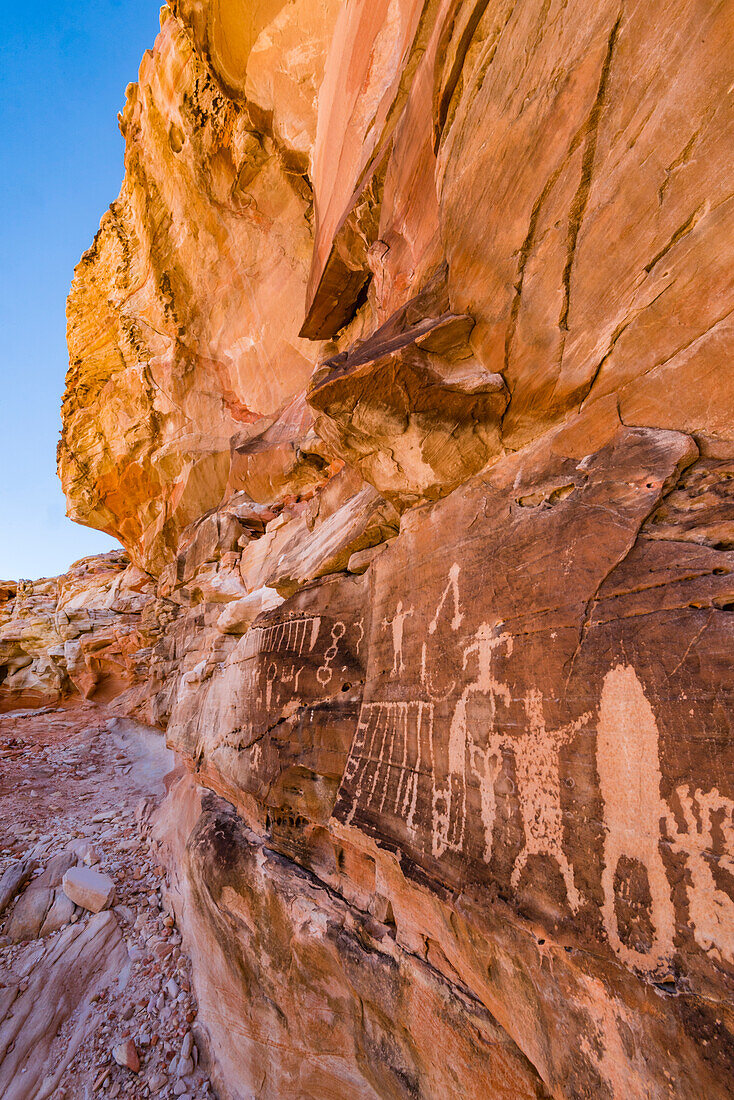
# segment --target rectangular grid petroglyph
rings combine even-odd
[[[424,761],[430,760],[430,742],[433,718],[433,704],[422,701],[376,702],[363,704],[357,731],[345,772],[345,782],[353,787],[352,803],[347,820],[351,821],[358,811],[392,814],[401,818],[413,830],[417,804],[419,775]]]

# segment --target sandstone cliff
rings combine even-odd
[[[147,680],[150,648],[158,633],[154,617],[153,586],[147,576],[129,565],[129,558],[120,550],[80,560],[61,576],[34,581],[0,582],[0,711],[78,701],[81,697],[104,703],[125,693],[124,707],[131,710],[148,696],[142,685]]]
[[[130,695],[185,763],[159,824],[176,880],[174,899],[194,965],[201,1035],[221,1097],[395,1097],[720,1098],[731,1096],[734,1055],[734,770],[731,667],[734,548],[733,285],[731,4],[431,0],[171,2],[121,117],[127,157],[124,186],[76,271],[68,306],[70,360],[59,463],[72,517],[117,535],[148,580],[155,634],[147,648],[145,698]],[[7,682],[21,687],[31,648],[20,640]]]

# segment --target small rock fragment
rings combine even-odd
[[[176,1074],[180,1079],[193,1073],[194,1069],[193,1061],[191,1057],[180,1057],[178,1060],[176,1070]]]
[[[140,1068],[140,1062],[134,1041],[129,1039],[113,1048],[112,1055],[116,1063],[121,1066],[126,1067],[134,1073],[138,1073]]]

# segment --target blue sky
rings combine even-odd
[[[31,4],[3,4],[0,28],[0,578],[35,577],[63,572],[77,558],[116,547],[115,540],[65,519],[65,501],[55,471],[55,450],[60,428],[59,410],[67,363],[65,339],[65,301],[75,264],[94,236],[102,213],[117,195],[123,174],[123,143],[115,119],[124,102],[126,84],[136,79],[143,50],[152,46],[160,24],[157,0],[36,0]]]

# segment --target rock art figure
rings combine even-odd
[[[391,813],[405,820],[409,830],[415,831],[415,818],[418,802],[418,782],[424,766],[424,746],[431,743],[433,719],[433,704],[418,701],[398,702],[368,702],[362,705],[357,731],[345,772],[345,779],[356,784],[347,821],[353,820],[357,808]]]
[[[449,848],[458,852],[462,849],[465,834],[467,750],[473,745],[473,765],[481,760],[482,770],[476,772],[480,781],[483,821],[485,833],[485,859],[491,855],[492,837],[495,815],[494,783],[501,764],[501,739],[494,733],[497,698],[509,706],[511,699],[509,687],[499,681],[492,675],[492,659],[495,650],[506,646],[506,656],[511,656],[513,645],[511,634],[497,632],[497,627],[484,622],[479,628],[472,643],[464,651],[462,666],[465,671],[472,654],[476,654],[477,668],[476,679],[464,688],[455,708],[449,732],[448,757],[448,771],[445,785],[434,784],[433,807],[433,850],[436,857]],[[487,698],[489,708],[488,725],[490,732],[486,738],[475,737],[468,729],[467,706],[469,699],[476,694]]]
[[[335,660],[338,653],[339,646],[339,642],[344,636],[346,632],[346,627],[343,622],[337,621],[332,628],[331,633],[332,644],[325,650],[323,663],[318,669],[316,675],[318,681],[322,686],[326,686],[332,679],[334,671],[330,664]]]
[[[734,965],[734,901],[717,886],[710,863],[713,847],[714,815],[722,814],[721,827],[729,852],[734,851],[734,802],[720,795],[716,788],[704,793],[697,789],[692,795],[689,786],[681,785],[676,790],[685,824],[685,831],[681,831],[672,812],[668,811],[665,817],[666,830],[673,850],[686,856],[690,882],[687,886],[690,920],[696,941],[702,949],[716,958]],[[728,870],[734,873],[734,858],[727,856],[720,862]]]
[[[243,656],[251,656],[264,653],[286,653],[299,656],[312,651],[318,636],[321,623],[321,617],[294,617],[278,622],[265,625],[255,625],[248,631]]]
[[[661,778],[658,748],[658,729],[652,709],[633,666],[616,665],[604,678],[597,730],[597,767],[604,806],[604,866],[602,874],[603,905],[602,914],[610,944],[623,962],[639,970],[653,971],[665,964],[673,949],[675,918],[670,889],[660,849],[660,823],[668,818],[669,809],[660,794]],[[620,939],[615,901],[614,881],[619,861],[624,856],[642,863],[646,870],[652,903],[650,916],[653,929],[653,942],[647,954],[631,948]]]
[[[451,622],[451,630],[456,631],[463,620],[463,613],[460,612],[459,603],[459,595],[458,580],[460,572],[460,566],[454,562],[449,571],[448,578],[448,582],[439,602],[433,619],[429,625],[429,633],[434,634],[437,630],[439,618],[445,602],[450,593],[453,597],[454,614]]]
[[[559,748],[569,742],[591,717],[588,713],[557,730],[547,731],[543,711],[543,699],[540,691],[532,690],[525,697],[524,704],[529,724],[528,731],[512,742],[518,787],[518,798],[525,834],[524,845],[515,863],[510,882],[515,889],[530,855],[543,855],[555,860],[563,877],[570,906],[575,913],[582,901],[575,884],[573,871],[563,850],[563,829],[560,793]]]
[[[382,624],[383,630],[391,625],[394,654],[393,665],[390,675],[393,679],[406,670],[403,658],[403,644],[405,620],[414,614],[413,609],[403,610],[403,601],[399,601],[392,619],[383,619]]]

